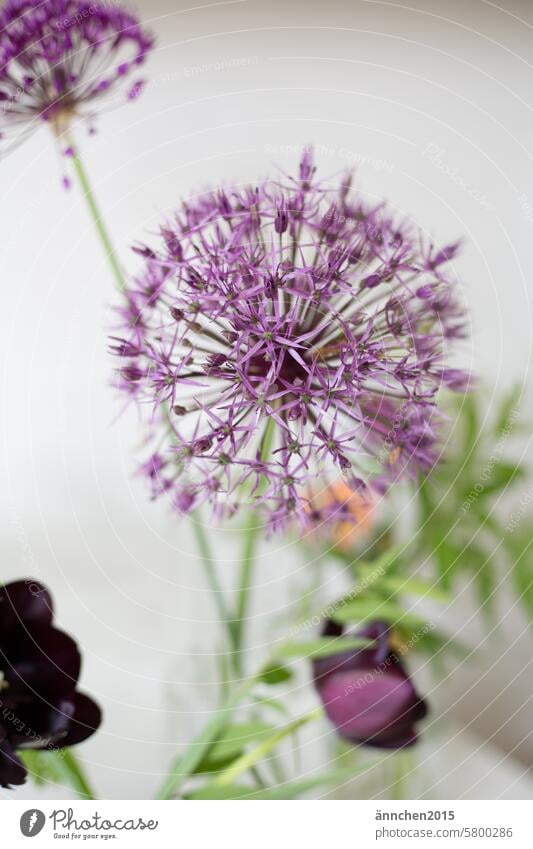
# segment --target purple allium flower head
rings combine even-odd
[[[18,141],[44,122],[49,122],[59,134],[66,129],[73,118],[85,116],[90,119],[101,107],[104,96],[112,93],[127,100],[135,98],[142,89],[142,80],[138,78],[138,70],[153,45],[153,38],[140,24],[136,16],[116,3],[96,0],[7,0],[0,9],[0,141],[4,137]]]
[[[32,749],[52,750],[80,743],[94,733],[101,721],[100,710],[93,700],[76,689],[82,660],[77,646],[72,638],[54,626],[52,600],[47,589],[36,581],[22,580],[0,586],[0,725],[0,788],[24,783],[26,771],[17,754],[17,750]]]
[[[390,749],[403,748],[414,744],[417,739],[415,724],[427,715],[427,705],[417,693],[399,658],[391,648],[389,630],[387,624],[375,622],[362,629],[357,635],[374,641],[368,648],[343,652],[313,662],[314,681],[328,717],[342,737],[356,744],[363,744]],[[339,648],[342,643],[342,628],[330,621],[325,628],[325,635],[339,638]]]
[[[339,185],[318,181],[310,149],[304,152],[298,177],[268,180],[253,187],[211,190],[185,203],[161,229],[160,243],[152,247],[135,246],[145,265],[126,293],[126,301],[119,309],[120,329],[112,350],[121,359],[117,383],[123,392],[149,404],[151,459],[143,466],[154,493],[173,493],[176,506],[184,512],[208,500],[218,513],[230,514],[247,498],[264,507],[272,524],[283,523],[291,512],[308,521],[311,489],[316,497],[317,483],[343,477],[347,485],[360,492],[371,482],[384,487],[401,477],[430,469],[438,457],[438,416],[434,399],[441,384],[462,389],[466,380],[457,369],[447,368],[448,345],[466,333],[465,311],[452,277],[445,274],[446,257],[455,255],[456,246],[439,251],[425,241],[420,231],[383,204],[372,203],[351,189],[347,177]]]

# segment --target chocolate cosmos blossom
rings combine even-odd
[[[118,373],[119,389],[149,406],[152,451],[143,466],[154,496],[168,491],[184,513],[206,500],[220,513],[233,513],[246,498],[263,507],[272,524],[282,523],[294,512],[305,522],[311,515],[310,486],[342,476],[349,488],[363,493],[368,482],[385,487],[396,479],[429,470],[438,458],[436,394],[441,385],[462,392],[469,381],[466,373],[446,366],[448,345],[465,335],[465,312],[454,281],[444,270],[459,248],[455,244],[439,250],[426,243],[421,232],[382,203],[372,203],[351,189],[351,174],[338,182],[317,180],[310,150],[305,150],[297,177],[268,180],[250,188],[216,189],[185,203],[162,228],[159,245],[135,248],[144,257],[144,269],[126,293],[127,301],[120,309],[120,332],[111,349],[122,360]]]
[[[391,648],[388,625],[376,622],[361,630],[356,636],[370,639],[376,642],[368,648],[338,654],[313,661],[313,672],[315,684],[328,717],[342,737],[355,744],[365,744],[383,748],[397,749],[413,745],[417,739],[415,724],[427,715],[427,705],[418,695],[400,660]],[[333,637],[341,636],[343,629],[330,621],[325,630],[325,635]]]
[[[80,672],[81,658],[75,641],[52,624],[53,614],[52,600],[46,588],[34,581],[16,581],[0,588],[0,787],[25,783],[26,771],[16,752],[25,749],[51,750],[74,745],[86,739],[99,727],[101,719],[100,709],[89,697],[78,692],[76,688]]]
[[[142,91],[143,81],[134,75],[153,45],[152,36],[143,29],[135,16],[115,3],[92,0],[8,0],[0,9],[0,143],[3,137],[17,142],[46,121],[60,134],[74,117],[84,116],[90,119],[101,107],[104,96],[111,92],[132,100]]]

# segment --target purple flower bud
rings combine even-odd
[[[313,162],[313,152],[311,147],[307,147],[304,151],[300,164],[299,172],[299,176],[302,183],[302,187],[307,191],[311,186],[311,180],[315,173],[316,169]]]
[[[373,288],[377,286],[381,283],[383,279],[381,273],[373,273],[362,280],[361,285],[366,288]]]
[[[180,513],[188,514],[194,506],[196,501],[196,496],[193,490],[186,488],[176,492],[175,503],[176,507]]]
[[[155,253],[152,249],[145,245],[139,245],[133,245],[131,249],[137,254],[141,256],[146,258],[155,260],[157,258]]]
[[[451,244],[440,250],[433,256],[428,259],[428,267],[431,269],[435,269],[439,266],[453,259],[458,253],[460,246],[460,241],[455,243]]]
[[[276,232],[281,235],[287,230],[289,220],[287,211],[284,206],[283,201],[279,206],[276,211],[276,215],[274,224]]]

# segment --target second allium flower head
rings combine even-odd
[[[131,76],[153,46],[153,39],[131,12],[117,4],[95,0],[9,0],[0,9],[0,139],[16,141],[38,127],[42,120],[51,124],[61,133],[72,118],[84,116],[90,119],[100,107],[102,97],[109,92],[117,92],[125,85],[123,96],[132,99],[141,91],[143,80]]]
[[[149,431],[155,448],[143,467],[156,495],[169,491],[183,513],[208,500],[218,513],[232,513],[245,498],[265,507],[271,523],[281,523],[292,513],[307,521],[319,474],[330,480],[341,473],[350,487],[361,490],[368,484],[385,486],[397,478],[431,468],[437,457],[435,394],[441,385],[463,390],[468,382],[467,374],[446,366],[447,343],[465,335],[465,311],[452,278],[446,275],[445,266],[456,254],[457,244],[440,251],[426,243],[422,233],[383,204],[372,204],[351,189],[351,175],[333,183],[317,179],[310,149],[305,151],[297,177],[265,181],[256,187],[214,190],[185,203],[161,229],[160,246],[136,248],[145,257],[145,269],[127,291],[127,303],[120,309],[122,333],[112,348],[121,359],[119,388],[155,408]]]

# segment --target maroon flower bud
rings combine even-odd
[[[342,737],[355,744],[362,744],[391,749],[403,748],[414,744],[417,739],[415,724],[426,716],[427,704],[418,695],[400,660],[391,647],[389,630],[387,624],[375,622],[362,629],[357,635],[375,641],[369,647],[359,650],[343,652],[313,662],[314,681],[328,717]],[[329,621],[323,633],[332,637],[342,637],[342,628]]]

